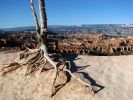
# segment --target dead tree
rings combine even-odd
[[[68,73],[74,78],[80,82],[84,85],[89,87],[91,88],[90,84],[88,84],[84,82],[79,78],[73,74],[70,70],[70,63],[69,66],[69,67],[66,66],[67,61],[59,60],[56,62],[51,59],[49,54],[48,54],[46,45],[47,41],[47,36],[48,32],[47,25],[47,18],[45,8],[45,0],[37,0],[39,1],[39,5],[40,21],[40,26],[39,23],[36,13],[34,5],[34,0],[30,0],[31,2],[31,7],[33,16],[36,26],[36,32],[37,30],[36,34],[37,40],[39,43],[39,47],[35,49],[32,49],[26,48],[26,52],[25,50],[21,55],[20,53],[20,59],[26,58],[24,62],[15,62],[10,64],[6,64],[7,66],[2,69],[3,73],[3,75],[4,75],[12,71],[13,71],[22,66],[27,65],[27,70],[25,74],[25,75],[29,75],[31,73],[35,71],[39,68],[44,68],[47,62],[48,62],[52,65],[55,70],[55,76],[53,81],[52,90],[52,95],[55,94],[56,90],[55,92],[55,85],[56,79],[58,75],[59,71],[67,72]]]

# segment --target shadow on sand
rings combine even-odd
[[[62,54],[61,56],[67,61],[69,61],[71,65],[71,68],[70,69],[72,73],[78,73],[83,74],[84,78],[85,78],[90,82],[90,86],[91,85],[94,92],[94,93],[98,93],[100,91],[105,88],[105,87],[99,84],[91,77],[90,77],[88,73],[84,72],[82,72],[82,70],[90,66],[91,65],[81,66],[75,66],[77,65],[73,62],[76,60],[79,60],[81,58],[76,58],[79,56],[76,54]],[[55,86],[56,90],[54,94],[52,95],[54,95],[63,87],[69,82],[70,82],[71,78],[72,77],[68,74],[70,73],[66,73],[67,75],[67,79],[65,83],[63,84],[62,84]]]

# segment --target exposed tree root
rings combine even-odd
[[[21,63],[22,62],[18,62],[12,63],[8,65],[2,69],[3,75],[4,75],[17,69],[25,65],[27,65],[28,66],[25,75],[28,75],[38,70],[39,68],[44,69],[45,66],[47,62],[49,62],[55,70],[55,74],[52,86],[52,92],[51,96],[52,96],[57,93],[56,92],[55,86],[56,80],[60,71],[66,72],[68,73],[74,78],[80,82],[84,85],[90,87],[91,91],[92,90],[91,86],[88,84],[84,82],[80,79],[77,77],[72,74],[74,73],[71,73],[70,68],[71,67],[69,62],[66,61],[62,58],[61,58],[56,61],[52,60],[49,55],[47,51],[46,45],[47,35],[47,20],[46,16],[44,0],[39,0],[39,7],[41,24],[39,27],[39,24],[38,19],[35,11],[34,4],[34,0],[31,0],[31,5],[32,13],[34,18],[35,24],[36,22],[37,39],[38,43],[40,43],[39,48],[37,49],[33,49],[35,50],[27,48],[25,52],[20,55],[20,60],[23,59],[25,59],[25,61]],[[66,63],[69,63],[69,67],[66,66]],[[62,64],[63,66],[63,67],[61,66]],[[41,29],[40,27],[41,26]]]
[[[21,62],[15,62],[8,65],[2,69],[2,73],[4,73],[1,75],[4,75],[17,69],[25,65],[27,65],[28,66],[26,71],[25,75],[28,75],[36,71],[41,68],[42,71],[44,69],[47,62],[49,62],[55,70],[55,74],[52,86],[52,91],[51,95],[52,97],[55,93],[56,95],[56,88],[55,86],[56,80],[60,71],[62,71],[66,73],[66,72],[70,74],[71,76],[84,85],[88,87],[92,90],[91,86],[91,85],[86,83],[76,76],[70,71],[70,62],[69,61],[65,61],[64,59],[60,57],[57,61],[53,61],[49,56],[46,50],[46,49],[45,45],[41,45],[39,49],[33,49],[35,50],[27,49],[26,50],[26,51],[20,55],[20,59],[25,59],[25,61],[20,63]],[[67,63],[69,66],[66,66]],[[94,91],[90,91],[92,92]]]

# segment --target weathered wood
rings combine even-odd
[[[39,29],[39,24],[38,21],[34,6],[34,0],[31,0],[31,4],[32,12],[36,26],[37,35],[37,39],[40,44],[38,48],[33,50],[27,48],[25,52],[24,52],[20,58],[23,59],[21,58],[26,58],[26,62],[25,60],[21,65],[20,62],[16,64],[12,63],[7,67],[4,67],[3,70],[3,76],[6,73],[16,70],[17,68],[22,66],[24,65],[28,65],[27,70],[25,75],[28,75],[33,72],[39,68],[43,68],[40,66],[45,66],[45,63],[48,61],[52,66],[55,70],[55,75],[52,86],[52,92],[51,96],[52,96],[56,93],[55,84],[58,74],[59,70],[62,71],[66,72],[66,71],[73,77],[79,81],[84,85],[89,86],[92,91],[91,85],[84,82],[77,77],[72,74],[74,73],[71,73],[70,69],[67,69],[66,62],[67,61],[64,61],[63,66],[64,66],[62,70],[62,68],[60,69],[59,67],[63,64],[59,61],[56,62],[52,60],[49,56],[46,45],[47,35],[48,31],[47,33],[47,21],[45,7],[45,0],[39,0],[39,4],[40,20],[40,24],[41,28]],[[34,54],[34,56],[30,56],[32,57],[28,59],[29,55],[32,55],[30,54]],[[41,65],[39,64],[42,63]],[[37,30],[41,30],[39,31]]]
[[[40,19],[41,31],[41,35],[45,34],[45,36],[48,30],[47,27],[47,17],[45,7],[45,0],[39,0],[39,7]]]
[[[36,30],[39,35],[40,33],[40,28],[37,15],[35,9],[34,4],[34,0],[31,0],[31,4],[32,14],[34,18],[34,21],[36,25]]]

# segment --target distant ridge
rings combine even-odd
[[[5,31],[1,29],[0,30],[0,34],[4,33]]]
[[[84,24],[80,25],[48,25],[48,28],[49,32],[52,32],[56,34],[66,34],[70,33],[68,34],[81,33],[87,33],[91,34],[95,33],[100,34],[100,33],[104,34],[108,34],[112,36],[133,36],[133,24]],[[34,31],[36,30],[35,26],[27,26],[23,27],[9,28],[0,28],[0,34],[3,33],[19,32],[24,31]]]
[[[36,29],[36,27],[34,26],[23,26],[25,27],[20,27],[6,28],[0,28],[0,32],[14,32],[27,31],[35,31]],[[48,27],[49,29],[53,28],[51,29],[55,28],[59,28],[64,27],[62,28],[67,27],[68,27],[68,26],[62,25],[49,25]],[[71,26],[69,26],[69,27],[73,27]]]
[[[13,31],[14,32],[27,31],[34,31],[35,30],[35,26],[24,26],[26,27],[21,27],[9,28],[3,28],[2,30],[6,32]]]

